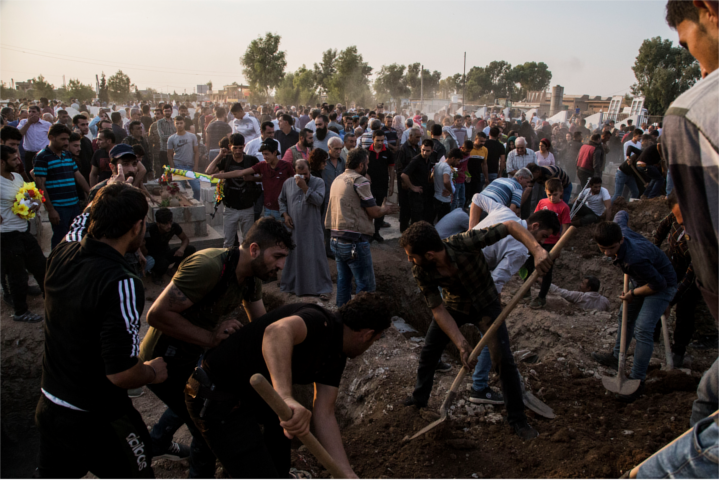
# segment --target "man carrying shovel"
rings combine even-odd
[[[420,356],[417,380],[414,392],[404,403],[408,406],[426,407],[431,393],[436,365],[447,343],[451,340],[459,350],[464,368],[471,372],[476,362],[468,363],[472,348],[460,332],[459,327],[467,323],[473,323],[484,333],[502,311],[496,288],[482,249],[498,242],[509,235],[520,241],[534,256],[536,269],[542,274],[546,273],[553,264],[547,252],[524,227],[514,221],[506,221],[483,230],[473,230],[442,240],[433,226],[424,221],[414,223],[403,233],[400,244],[414,265],[412,269],[414,277],[434,316],[434,321],[430,324]],[[498,367],[508,415],[508,421],[516,434],[525,441],[538,436],[537,431],[528,424],[525,414],[519,375],[510,347],[507,327],[503,322],[489,343],[492,364]]]
[[[628,305],[626,336],[626,345],[630,343],[632,337],[636,338],[633,366],[629,379],[641,381],[639,388],[631,394],[618,396],[619,400],[629,403],[633,402],[644,392],[644,382],[647,370],[653,351],[653,336],[656,325],[674,297],[677,289],[677,280],[675,271],[667,255],[642,235],[635,232],[628,227],[629,214],[625,211],[619,211],[612,222],[601,222],[596,226],[594,238],[601,252],[606,256],[613,259],[615,264],[630,278],[633,285],[627,292],[620,296],[624,303],[618,317],[619,326],[614,351],[606,353],[592,352],[592,357],[601,364],[617,370],[621,344],[622,316],[624,305]]]

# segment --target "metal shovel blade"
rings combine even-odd
[[[602,379],[603,386],[609,391],[621,395],[630,395],[636,391],[639,387],[641,382],[640,380],[628,379],[625,378],[623,372],[619,372],[621,373],[615,377],[610,377],[604,376]]]
[[[412,437],[405,436],[402,443],[407,442],[415,439],[435,428],[446,421],[448,417],[449,405],[451,405],[458,393],[454,391],[450,391],[444,401],[440,409],[440,418],[431,423],[416,433]]]
[[[522,395],[524,405],[531,410],[537,414],[546,418],[552,419],[556,416],[553,411],[550,407],[540,400],[530,392],[524,391]]]

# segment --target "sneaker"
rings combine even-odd
[[[382,226],[380,227],[383,228],[390,228],[391,226],[391,224],[387,222],[383,222]]]
[[[540,297],[538,296],[530,302],[529,307],[533,309],[539,309],[543,308],[546,304],[546,298]]]
[[[404,406],[411,407],[409,406],[414,406],[419,409],[419,408],[423,408],[427,407],[427,403],[422,403],[415,400],[413,396],[409,396],[402,402]]]
[[[672,357],[674,368],[682,368],[684,361],[684,354],[680,354],[674,353],[673,352]]]
[[[190,454],[190,447],[173,441],[167,450],[161,454],[153,456],[154,459],[164,459],[172,461],[179,461],[184,460],[189,458]]]
[[[377,232],[373,235],[372,240],[379,242],[377,243],[382,243],[384,242],[384,238],[378,233],[380,232]]]
[[[435,370],[437,372],[441,372],[443,373],[452,371],[452,367],[450,364],[440,361],[440,363],[439,361]]]
[[[43,317],[39,315],[32,313],[29,310],[24,313],[20,315],[13,315],[12,317],[14,321],[28,323],[38,323],[43,321]]]
[[[617,400],[624,403],[632,403],[638,399],[644,393],[645,387],[645,382],[641,380],[639,388],[633,393],[629,395],[616,395]],[[627,378],[631,379],[631,375]]]
[[[526,422],[525,422],[511,424],[515,434],[523,440],[530,440],[539,436],[538,432]]]
[[[141,387],[140,388],[132,389],[128,389],[127,392],[128,397],[133,398],[137,398],[143,395],[144,393],[144,389],[145,388]]]
[[[36,285],[30,285],[32,286],[28,286],[27,295],[33,296],[37,296],[42,294],[42,290]]]
[[[618,368],[618,358],[614,356],[613,352],[603,353],[593,352],[591,355],[593,359],[602,365],[617,370]]]
[[[504,404],[504,400],[502,395],[494,391],[491,388],[487,387],[481,391],[477,391],[473,388],[471,389],[469,399],[470,402],[476,404],[488,404],[499,405]]]

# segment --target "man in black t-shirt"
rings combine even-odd
[[[411,191],[409,192],[410,214],[412,224],[422,220],[433,222],[434,210],[432,203],[434,198],[434,188],[429,182],[429,176],[433,167],[432,158],[434,145],[433,140],[424,140],[420,149],[420,154],[412,159],[403,171],[401,175],[401,180],[404,186]]]
[[[222,180],[224,197],[222,201],[224,205],[223,221],[224,239],[223,247],[227,248],[234,245],[237,239],[237,229],[239,224],[244,239],[255,220],[254,204],[262,192],[261,187],[249,175],[244,178],[233,178]],[[250,168],[259,162],[258,157],[244,155],[245,140],[242,134],[237,133],[230,136],[229,144],[231,153],[225,148],[220,150],[220,154],[208,165],[205,173],[210,175],[222,172],[228,172]]]
[[[36,411],[36,424],[40,433],[39,472],[41,478],[80,478],[89,471],[101,478],[154,478],[151,466],[153,454],[146,426],[127,395],[128,389],[164,382],[167,377],[166,364],[162,358],[147,359],[144,363],[138,359],[140,319],[144,306],[144,289],[141,281],[122,258],[125,253],[137,250],[144,235],[148,203],[141,192],[127,184],[114,184],[103,189],[95,200],[90,213],[88,235],[80,242],[60,242],[48,258],[45,282],[45,344],[41,394]]]
[[[311,419],[317,438],[346,475],[342,478],[356,477],[346,456],[334,411],[340,382],[347,358],[355,358],[368,349],[390,325],[391,314],[379,294],[360,292],[356,297],[341,307],[336,314],[314,304],[292,304],[278,308],[238,330],[220,345],[205,354],[201,367],[197,368],[188,382],[185,398],[189,414],[231,478],[286,478],[290,468],[290,439],[296,435],[301,436],[309,432]],[[291,420],[281,421],[250,385],[249,380],[256,372],[268,379],[293,412]],[[313,411],[309,411],[292,397],[292,385],[313,384],[315,388]]]
[[[498,140],[500,133],[499,127],[491,127],[489,134],[489,138],[484,145],[487,150],[487,166],[489,178],[485,180],[485,184],[487,185],[497,178],[500,173],[506,168],[506,158],[504,145]]]
[[[143,253],[147,261],[147,271],[152,271],[153,282],[158,285],[162,285],[162,277],[172,264],[179,264],[183,260],[196,252],[195,247],[189,245],[189,239],[182,229],[180,225],[174,222],[172,212],[166,208],[161,208],[155,212],[155,223],[147,224],[147,234],[145,238],[145,245]],[[169,242],[176,235],[182,242],[180,246],[170,249]]]
[[[393,196],[394,190],[395,177],[394,164],[394,157],[388,147],[384,145],[385,139],[385,135],[383,131],[378,129],[373,131],[373,143],[368,147],[369,157],[369,163],[367,172],[367,176],[371,179],[371,191],[375,199],[377,204],[381,206],[385,198]],[[380,243],[385,240],[380,234],[380,228],[385,227],[384,216],[374,219],[375,233],[372,239]]]

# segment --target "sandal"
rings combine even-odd
[[[289,472],[290,477],[296,479],[311,479],[312,477],[310,473],[308,471],[300,470],[296,468],[291,468]]]

